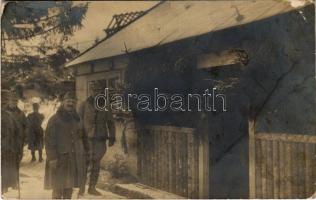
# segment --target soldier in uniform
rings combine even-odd
[[[53,199],[71,199],[73,188],[78,187],[84,184],[86,164],[85,155],[86,137],[81,129],[80,122],[80,118],[76,111],[76,98],[74,92],[67,92],[63,98],[62,104],[56,113],[49,119],[45,135],[45,147],[47,155],[44,183],[44,189],[53,189],[52,196]]]
[[[26,117],[23,111],[22,111],[17,107],[18,101],[18,99],[15,93],[11,92],[10,93],[10,98],[8,104],[7,111],[9,111],[17,122],[19,139],[19,146],[21,153],[22,151],[22,156],[20,157],[20,161],[22,160],[23,154],[23,148],[26,141],[26,128],[27,124]]]
[[[88,137],[89,151],[87,154],[87,167],[89,166],[91,170],[90,175],[90,180],[89,184],[88,193],[94,195],[99,196],[102,194],[96,190],[96,185],[98,180],[100,169],[100,164],[101,160],[105,154],[107,148],[106,141],[109,140],[109,146],[112,146],[115,142],[115,126],[110,106],[108,107],[108,111],[100,111],[95,108],[94,103],[94,97],[100,92],[104,92],[102,90],[102,86],[96,83],[91,86],[90,95],[79,107],[79,114],[81,118],[82,122],[83,129]],[[82,187],[79,192],[79,196],[82,196],[84,193],[84,187]]]
[[[38,103],[34,103],[33,106],[33,112],[31,113],[27,116],[28,132],[28,149],[31,150],[32,158],[31,162],[32,162],[36,161],[35,152],[37,150],[38,150],[39,156],[39,162],[42,162],[43,160],[42,156],[43,142],[43,130],[41,126],[42,123],[44,119],[44,115],[39,113],[38,111],[39,109],[39,105]]]
[[[19,164],[22,156],[21,145],[21,138],[20,138],[18,125],[16,120],[12,113],[9,111],[9,107],[10,101],[14,100],[13,94],[6,90],[2,90],[1,93],[1,179],[2,193],[7,192],[9,187],[15,188],[18,184]]]

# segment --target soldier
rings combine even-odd
[[[22,155],[21,146],[20,148],[21,139],[19,134],[19,130],[17,122],[11,112],[8,111],[9,107],[10,98],[14,98],[11,93],[7,90],[2,90],[1,93],[1,179],[2,193],[7,192],[9,187],[13,187],[14,188],[18,186],[19,163],[21,159]]]
[[[71,92],[67,92],[63,98],[62,104],[56,113],[49,119],[45,135],[45,146],[47,157],[45,172],[44,189],[53,189],[52,196],[53,199],[71,199],[73,188],[78,187],[84,184],[85,172],[85,152],[84,148],[86,145],[86,138],[83,131],[80,128],[80,119],[75,109],[76,105],[76,99],[75,94]]]
[[[113,146],[115,142],[115,126],[112,114],[109,106],[108,111],[100,111],[95,108],[94,103],[94,97],[100,92],[103,87],[95,83],[92,87],[90,91],[90,96],[82,104],[79,108],[79,114],[81,118],[83,124],[83,128],[88,138],[89,149],[87,161],[87,168],[89,165],[91,170],[90,175],[90,179],[88,193],[94,195],[99,196],[102,194],[96,190],[96,185],[98,180],[100,169],[100,164],[101,160],[105,154],[107,148],[106,145],[106,141],[109,140],[109,146]],[[84,187],[81,187],[78,195],[81,196],[84,194]]]
[[[26,117],[23,111],[22,111],[17,107],[18,101],[18,99],[15,93],[11,92],[10,93],[10,99],[9,99],[7,111],[9,111],[17,122],[19,139],[19,146],[21,153],[22,151],[22,156],[20,157],[20,161],[22,160],[23,154],[23,148],[26,141],[26,126],[27,124]]]
[[[38,111],[39,109],[39,105],[38,103],[34,103],[33,106],[33,112],[31,113],[27,116],[28,130],[28,149],[31,150],[32,158],[31,162],[32,162],[36,161],[35,152],[37,150],[38,150],[39,156],[39,162],[42,162],[43,160],[42,156],[43,142],[44,137],[43,136],[43,130],[41,126],[42,123],[44,118],[44,115],[39,113]]]

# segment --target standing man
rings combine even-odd
[[[26,117],[23,111],[22,111],[17,107],[18,101],[18,99],[15,93],[10,91],[10,98],[9,98],[7,111],[9,111],[12,115],[17,123],[18,131],[18,147],[20,152],[22,152],[22,154],[20,156],[20,161],[22,160],[23,154],[23,148],[26,141],[26,126],[27,124]]]
[[[42,156],[43,142],[44,137],[43,136],[43,130],[41,126],[44,119],[44,115],[39,113],[39,105],[38,103],[34,103],[33,106],[33,112],[31,113],[27,116],[28,132],[28,149],[31,150],[32,158],[31,162],[32,162],[36,161],[35,152],[37,150],[38,150],[39,156],[39,162],[42,162],[43,160]]]
[[[45,189],[53,189],[52,196],[53,199],[71,199],[73,188],[78,187],[84,184],[85,174],[85,152],[84,147],[86,143],[86,138],[83,131],[80,128],[80,119],[75,109],[76,107],[76,98],[74,92],[67,92],[63,98],[62,104],[56,113],[49,119],[45,135],[45,147],[47,156],[44,185]]]
[[[22,154],[20,146],[20,139],[18,125],[16,120],[11,112],[9,112],[9,102],[12,100],[9,98],[14,98],[12,93],[7,90],[2,90],[1,93],[1,180],[2,194],[8,191],[9,187],[15,188],[18,184],[19,164]]]
[[[91,169],[89,186],[88,193],[94,195],[99,196],[102,194],[96,190],[96,185],[98,180],[100,169],[100,164],[101,160],[105,154],[107,149],[106,142],[109,139],[109,146],[113,146],[115,142],[115,126],[110,106],[108,107],[108,111],[101,111],[97,110],[94,104],[94,99],[97,94],[102,91],[102,86],[96,83],[91,86],[90,94],[88,98],[82,104],[79,109],[79,114],[82,120],[83,129],[88,138],[89,150],[87,154],[87,168],[89,165]],[[84,193],[84,186],[80,188],[79,195],[81,197]]]

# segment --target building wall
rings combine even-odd
[[[230,92],[232,96],[237,95],[237,98],[227,98],[227,105],[236,105],[236,115],[219,115],[215,112],[209,123],[209,131],[211,138],[215,135],[215,139],[211,139],[211,155],[214,155],[213,146],[217,145],[216,137],[223,138],[223,144],[214,150],[223,148],[217,160],[210,156],[212,168],[210,174],[211,185],[210,183],[211,196],[215,198],[246,198],[249,191],[248,172],[248,153],[253,150],[248,148],[248,137],[236,138],[236,134],[242,136],[247,130],[247,126],[242,125],[250,118],[256,121],[255,133],[278,133],[315,135],[315,81],[314,76],[315,70],[314,43],[314,7],[310,6],[302,10],[303,15],[296,11],[245,25],[216,32],[177,43],[179,51],[184,49],[182,44],[196,54],[216,52],[233,48],[245,50],[249,56],[249,62],[247,66],[243,66],[239,69],[236,84]],[[157,80],[167,89],[190,88],[193,92],[198,86],[196,81],[208,76],[210,80],[220,76],[230,76],[230,71],[226,74],[225,70],[218,70],[213,74],[205,71],[204,74],[188,72],[189,76],[181,77],[176,74],[157,72],[153,70],[162,70],[163,64],[157,59],[158,65],[153,67],[151,72],[142,71],[147,78],[140,84],[135,86],[149,86],[148,90],[151,90],[150,86],[157,86]],[[199,122],[201,115],[176,116],[172,118],[170,113],[156,113],[152,121],[167,123],[173,121],[175,125],[180,125]],[[83,77],[77,77],[77,82],[81,79],[83,83],[77,83],[77,90],[78,91],[85,87],[79,84],[86,84],[88,80],[96,79],[108,75],[104,72],[99,72]],[[144,69],[156,64],[152,62],[151,55],[144,62]],[[108,162],[110,156],[117,152],[109,149],[112,153],[108,153],[103,162]],[[174,48],[165,48],[167,54],[174,54]],[[120,63],[120,59],[113,61],[115,70],[115,63]],[[142,118],[148,121],[148,115]],[[80,94],[80,98],[84,98],[84,94]],[[115,148],[120,148],[117,143]],[[163,60],[165,55],[159,60]],[[135,71],[134,67],[131,72]]]
[[[118,84],[123,84],[124,80],[125,70],[128,63],[128,59],[126,55],[122,55],[114,58],[100,60],[88,63],[81,64],[76,66],[76,93],[78,100],[78,106],[88,97],[89,83],[90,82],[94,81],[107,80],[103,82],[109,85],[109,80],[113,78],[118,78]],[[128,154],[124,153],[124,150],[121,143],[122,137],[122,133],[124,126],[121,122],[117,121],[115,125],[116,125],[116,142],[114,146],[108,148],[107,152],[102,161],[103,168],[108,168],[109,164],[114,163],[119,158],[124,158],[120,165],[125,165],[123,166],[116,166],[119,167],[126,167],[129,174],[136,177],[137,171],[136,146],[136,134],[133,127],[133,124],[129,124],[125,133],[127,142]]]
[[[128,58],[124,55],[113,58],[107,59],[86,63],[80,64],[77,66],[75,66],[76,70],[76,91],[78,99],[78,103],[80,103],[85,100],[86,97],[87,99],[89,87],[88,86],[90,81],[107,80],[111,79],[112,78],[118,78],[118,82],[119,84],[123,84],[124,79],[124,75],[125,69],[128,63]],[[108,80],[107,83],[108,85]]]
[[[249,107],[248,113],[250,118],[254,120],[255,124],[254,134],[268,134],[275,135],[279,134],[310,135],[316,135],[315,126],[316,121],[315,108],[315,57],[313,53],[315,47],[314,12],[314,6],[312,5],[302,9],[301,14],[297,11],[295,11],[257,22],[213,33],[214,34],[202,36],[197,42],[210,52],[217,52],[232,48],[239,48],[245,50],[249,56],[249,62],[241,72],[238,81],[239,89],[234,92],[239,95],[244,95]],[[239,168],[240,164],[237,157],[241,160],[245,155],[248,156],[248,152],[241,154],[238,149],[240,143],[236,143],[232,150],[234,150],[233,154],[227,152],[215,165],[213,170],[210,174],[211,182],[216,185],[217,190],[213,191],[214,195],[219,191],[218,196],[214,196],[220,198],[242,198],[245,196],[235,196],[238,194],[244,194],[250,191],[248,189],[249,184],[245,176],[239,176],[245,173],[244,168]],[[242,99],[235,101],[231,98],[227,98],[227,105],[234,103],[242,105],[243,101]],[[231,127],[231,124],[225,120],[217,130],[220,134],[222,127]],[[270,161],[272,158],[270,154],[264,154]],[[225,72],[219,70],[217,75]],[[255,149],[249,149],[250,153],[255,151]],[[241,120],[238,116],[235,120],[236,121]],[[249,176],[255,176],[253,171]],[[223,193],[228,195],[222,197]],[[215,187],[211,185],[211,190]],[[291,198],[296,198],[296,196],[291,196]],[[244,148],[247,144],[248,143],[244,143]],[[298,175],[292,174],[293,177]]]

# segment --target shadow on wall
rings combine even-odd
[[[269,133],[308,134],[310,135],[315,134],[315,91],[315,58],[313,54],[315,47],[314,5],[309,5],[300,11],[294,11],[257,22],[217,32],[201,37],[200,43],[207,46],[209,52],[223,50],[233,48],[241,48],[248,52],[250,61],[241,77],[240,84],[240,92],[249,98],[251,113],[252,117],[256,118],[256,133],[262,132]]]

